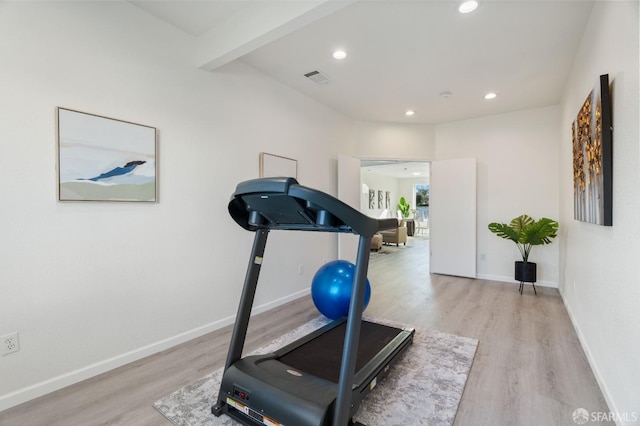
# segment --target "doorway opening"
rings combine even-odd
[[[422,254],[419,259],[429,262],[429,250],[428,246],[429,232],[429,223],[430,161],[370,160],[360,160],[360,182],[361,186],[360,211],[371,217],[378,218],[393,218],[402,219],[402,226],[407,227],[407,246],[419,248]],[[409,206],[402,215],[399,205],[402,198]],[[396,249],[392,246],[386,246],[389,251]]]

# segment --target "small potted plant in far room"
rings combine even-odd
[[[411,208],[410,204],[406,201],[405,197],[400,197],[397,207],[402,217],[402,221],[406,225],[407,231],[407,236],[413,236],[415,231],[415,227],[414,220],[409,217],[411,212]]]
[[[547,218],[542,218],[536,221],[531,217],[524,214],[513,219],[509,225],[495,222],[488,225],[489,230],[494,233],[499,237],[513,241],[519,249],[523,260],[515,262],[515,280],[520,282],[519,292],[522,294],[524,282],[528,282],[533,283],[534,293],[537,294],[534,284],[536,280],[536,263],[528,261],[532,246],[549,244],[557,235],[559,225],[557,221]]]
[[[405,197],[401,197],[398,204],[398,211],[399,209],[401,213],[403,217],[403,218],[407,218],[409,216],[410,212],[410,204],[406,201]]]

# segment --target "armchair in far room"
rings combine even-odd
[[[377,252],[377,251],[381,249],[383,244],[383,236],[381,233],[377,233],[372,237],[371,242],[371,247],[370,249]]]
[[[380,234],[382,234],[383,240],[383,244],[394,244],[398,247],[400,243],[406,245],[407,239],[407,229],[400,220],[398,226],[394,229],[380,231]]]

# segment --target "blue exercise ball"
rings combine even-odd
[[[327,263],[320,267],[315,274],[312,282],[311,291],[312,299],[316,307],[322,314],[331,319],[337,319],[348,315],[352,288],[354,279],[355,269],[355,265],[349,261],[341,260],[336,260]],[[363,310],[366,309],[372,292],[368,278],[366,284]]]

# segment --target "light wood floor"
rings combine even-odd
[[[584,408],[588,411],[609,411],[582,350],[558,291],[550,288],[538,288],[538,295],[534,296],[531,286],[526,286],[524,296],[518,293],[516,284],[468,279],[430,274],[428,266],[428,239],[410,238],[406,247],[385,247],[382,254],[372,255],[368,276],[372,286],[372,299],[365,313],[423,328],[429,328],[478,339],[479,345],[455,422],[456,426],[477,425],[575,425],[571,415],[576,408]],[[179,346],[0,413],[0,425],[38,426],[71,425],[171,425],[152,406],[154,401],[222,366],[230,336],[228,327]],[[254,349],[319,315],[309,298],[303,298],[263,314],[251,321],[246,350]],[[423,424],[416,418],[416,425]]]

